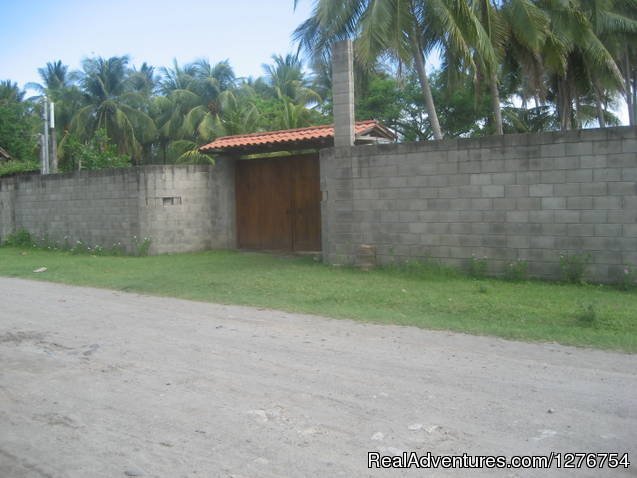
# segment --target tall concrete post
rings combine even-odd
[[[354,86],[353,65],[353,49],[351,40],[344,40],[334,44],[332,54],[332,76],[333,110],[335,134],[334,143],[335,147],[344,146],[353,146],[355,138]]]

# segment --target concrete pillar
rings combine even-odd
[[[332,54],[332,76],[333,110],[335,134],[334,144],[336,147],[343,146],[353,146],[355,138],[354,87],[353,66],[353,49],[351,40],[344,40],[334,44]]]

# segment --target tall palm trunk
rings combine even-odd
[[[424,58],[421,47],[416,39],[412,38],[411,43],[415,66],[418,76],[424,98],[429,120],[433,131],[434,139],[439,140],[443,139],[443,137],[438,118],[428,77],[426,72]]]
[[[633,122],[632,124],[633,126],[637,125],[637,68],[633,73],[632,89],[633,95],[632,101],[633,111]]]
[[[490,81],[490,87],[492,106],[496,131],[495,132],[496,135],[504,135],[503,126],[501,110],[500,99],[498,87],[498,80],[497,75],[495,71],[491,74]]]
[[[558,79],[558,102],[560,121],[560,127],[562,131],[571,130],[573,125],[573,99],[571,94],[571,90],[568,78],[565,76]]]
[[[629,125],[634,126],[636,121],[635,106],[633,91],[633,89],[631,86],[631,67],[629,54],[627,46],[624,53],[624,65],[625,87],[625,91],[628,113],[629,121]]]
[[[605,114],[604,109],[602,103],[602,93],[599,84],[596,80],[593,80],[593,83],[595,95],[595,99],[598,119],[600,129],[606,127],[605,118]]]

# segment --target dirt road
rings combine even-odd
[[[543,344],[530,344],[404,327],[373,325],[242,307],[226,306],[13,279],[0,278],[0,477],[114,477],[137,476],[185,477],[442,476],[636,476],[637,466],[619,470],[503,471],[381,470],[367,468],[368,450],[390,455],[412,450],[420,454],[533,455],[557,452],[628,452],[631,461],[637,461],[637,356]]]

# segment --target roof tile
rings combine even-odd
[[[303,141],[319,140],[334,137],[334,129],[333,125],[323,125],[303,128],[228,136],[218,138],[212,142],[201,147],[200,151],[204,153],[209,152],[219,152],[224,150],[239,149],[254,146],[259,146],[292,143]],[[379,130],[387,137],[391,137],[394,135],[378,122],[374,120],[356,122],[355,127],[355,135],[364,135],[369,133],[373,130]]]

